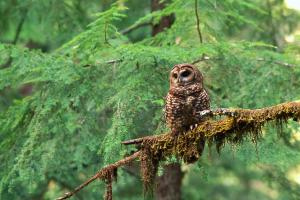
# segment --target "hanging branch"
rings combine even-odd
[[[176,155],[181,158],[186,162],[193,162],[199,159],[203,150],[198,148],[200,143],[204,139],[208,141],[209,145],[215,144],[219,152],[226,142],[231,143],[241,143],[245,138],[250,137],[254,143],[260,138],[263,126],[268,122],[275,121],[279,130],[282,128],[282,124],[287,122],[288,119],[300,120],[300,101],[295,102],[289,102],[270,107],[259,109],[226,109],[206,110],[201,113],[201,115],[206,116],[208,115],[213,116],[225,115],[225,117],[218,119],[209,119],[203,122],[190,131],[184,134],[181,134],[177,139],[175,149],[174,146],[174,137],[169,133],[159,135],[149,136],[123,142],[126,145],[139,143],[141,146],[141,150],[113,164],[106,166],[74,190],[57,199],[57,200],[61,200],[69,198],[92,182],[98,178],[106,181],[112,176],[112,172],[119,167],[129,163],[138,158],[142,161],[141,165],[144,184],[151,184],[151,181],[155,175],[159,161],[171,155]],[[108,180],[106,194],[111,195],[111,179]]]

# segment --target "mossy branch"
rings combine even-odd
[[[115,173],[118,168],[119,167],[127,164],[136,159],[140,156],[141,153],[139,151],[125,158],[107,166],[103,168],[99,171],[93,176],[76,188],[71,192],[65,193],[64,196],[58,198],[55,200],[62,200],[70,198],[72,196],[95,180],[98,179],[106,181],[107,187],[109,190],[111,187],[112,178],[115,174],[117,173]],[[106,195],[109,193],[110,195],[111,191],[107,191],[105,197],[105,199],[109,199],[111,197]]]
[[[279,128],[289,119],[300,120],[300,102],[287,102],[275,106],[259,109],[249,110],[251,109],[219,109],[212,111],[209,110],[202,113],[204,115],[210,115],[214,116],[219,115],[227,115],[220,119],[210,119],[200,124],[192,130],[184,134],[182,134],[177,138],[176,145],[174,143],[174,137],[169,133],[141,138],[123,142],[123,144],[135,144],[140,143],[141,147],[141,150],[121,160],[102,169],[96,174],[77,188],[72,192],[67,193],[62,197],[61,197],[56,200],[61,200],[69,198],[92,182],[98,178],[107,181],[107,187],[110,190],[106,192],[106,199],[111,198],[111,184],[113,175],[117,168],[139,158],[141,162],[141,167],[142,177],[146,188],[149,188],[153,182],[159,161],[171,155],[176,155],[181,158],[186,162],[193,162],[199,159],[203,150],[199,146],[200,142],[207,141],[210,145],[215,144],[219,152],[226,142],[233,143],[241,143],[245,137],[250,137],[255,143],[260,136],[261,136],[262,128],[268,121],[275,121]]]
[[[196,160],[201,156],[202,150],[200,153],[197,149],[200,141],[205,139],[210,145],[215,143],[218,151],[224,146],[226,141],[232,143],[241,143],[245,137],[251,138],[255,143],[261,134],[262,128],[268,121],[275,121],[279,128],[290,118],[296,120],[300,120],[300,102],[289,102],[266,108],[252,110],[248,109],[234,109],[228,110],[224,119],[210,119],[202,123],[194,129],[184,134],[182,134],[177,138],[176,147],[174,149],[174,140],[171,134],[166,134],[150,137],[146,137],[141,141],[142,146],[146,144],[151,147],[154,157],[162,158],[174,154],[179,155],[183,160],[187,162],[190,160]],[[228,113],[232,113],[234,115],[228,116]]]

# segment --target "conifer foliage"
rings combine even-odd
[[[79,185],[104,166],[113,163],[117,163],[115,168],[104,170],[101,176],[106,182],[93,183],[87,188],[76,194],[75,199],[98,199],[106,193],[106,199],[111,198],[111,191],[116,199],[141,199],[143,192],[140,175],[133,173],[127,161],[118,164],[124,157],[132,155],[132,160],[141,156],[135,145],[126,146],[120,144],[125,140],[151,135],[155,138],[164,137],[156,134],[167,133],[163,117],[164,97],[168,89],[168,73],[172,66],[179,63],[195,63],[204,74],[206,87],[211,96],[213,108],[260,108],[300,99],[300,50],[296,43],[285,43],[285,36],[291,34],[296,30],[300,16],[296,11],[287,8],[284,1],[273,0],[257,1],[228,0],[224,1],[200,0],[179,0],[165,1],[165,8],[151,12],[150,3],[141,4],[139,0],[95,1],[84,2],[77,0],[50,1],[15,1],[16,6],[7,0],[0,3],[0,41],[0,199],[53,199]],[[187,166],[181,195],[186,199],[210,198],[239,199],[246,194],[251,199],[298,199],[300,188],[289,175],[300,165],[299,125],[288,118],[300,118],[296,105],[288,110],[280,109],[272,116],[285,124],[281,128],[259,124],[247,127],[262,137],[257,143],[257,153],[253,152],[252,143],[246,140],[241,146],[236,146],[235,138],[213,137],[208,145],[220,147],[228,140],[235,151],[235,159],[231,158],[232,151],[227,147],[219,157],[215,157],[215,150],[211,150],[209,160],[206,153],[192,166]],[[153,171],[163,174],[162,166],[174,160],[171,153],[161,158],[145,158],[144,164],[152,162]],[[155,35],[151,36],[151,28],[164,17],[171,15],[175,17],[172,26]],[[229,119],[245,119],[252,116],[242,112]],[[154,140],[150,140],[151,148],[142,148],[141,152],[153,149],[153,142],[161,148]],[[254,183],[263,185],[265,190],[258,190]],[[235,136],[244,131],[241,123]],[[201,133],[201,127],[191,133]],[[232,186],[223,182],[231,179]],[[262,124],[271,112],[264,115]],[[127,164],[116,172],[116,167]],[[277,138],[276,129],[282,130]],[[118,182],[111,184],[118,176]]]

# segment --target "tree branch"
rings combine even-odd
[[[202,118],[217,116],[225,115],[228,116],[235,116],[237,114],[236,111],[224,108],[216,108],[218,109],[210,110],[204,110],[200,112],[199,117]],[[156,137],[157,135],[155,137],[155,135],[153,136],[149,136],[133,139],[125,141],[122,142],[123,145],[140,144],[144,142],[146,140],[152,139]],[[160,136],[162,136],[163,135],[158,135]]]
[[[174,136],[169,133],[159,135],[149,136],[123,142],[123,144],[132,144],[141,143],[141,150],[113,164],[107,166],[103,168],[92,177],[76,188],[74,191],[67,193],[63,196],[56,199],[61,200],[69,198],[92,182],[98,178],[100,179],[109,181],[107,186],[109,190],[107,191],[111,196],[111,181],[107,180],[113,176],[111,172],[115,170],[119,167],[129,163],[138,158],[146,160],[146,166],[145,163],[141,167],[142,169],[148,171],[148,175],[152,175],[149,177],[153,177],[152,171],[147,169],[147,167],[154,168],[153,163],[157,165],[159,161],[171,155],[176,155],[181,158],[186,162],[193,162],[200,158],[203,149],[199,149],[199,142],[206,140],[210,144],[216,144],[217,149],[219,152],[226,142],[233,143],[241,143],[245,137],[250,137],[255,143],[260,138],[263,126],[270,121],[275,121],[279,129],[282,128],[282,123],[286,123],[288,119],[300,120],[300,101],[289,102],[265,108],[252,110],[248,109],[226,109],[206,110],[201,113],[202,116],[208,116],[225,115],[227,116],[220,119],[209,119],[201,123],[192,130],[184,134],[180,134],[174,144]]]
[[[88,185],[92,182],[99,178],[100,179],[105,179],[105,175],[109,172],[118,168],[119,167],[129,163],[134,160],[138,158],[140,155],[140,151],[139,151],[125,158],[103,168],[92,177],[90,178],[72,191],[72,192],[65,193],[65,195],[56,199],[57,200],[62,200],[67,199],[69,198]]]
[[[194,158],[198,159],[201,155],[202,151],[197,151],[198,143],[201,139],[205,139],[210,144],[215,144],[219,152],[226,142],[233,143],[241,143],[245,138],[250,137],[254,143],[261,137],[262,128],[268,121],[275,121],[278,126],[279,130],[289,117],[295,120],[300,120],[300,102],[289,102],[266,108],[252,110],[248,109],[229,109],[230,112],[234,113],[233,115],[220,119],[221,120],[210,119],[201,123],[194,129],[184,134],[181,134],[177,139],[175,149],[174,146],[174,137],[170,134],[157,135],[157,136],[150,138],[145,138],[141,144],[142,146],[145,145],[150,146],[154,157],[163,158],[174,154],[181,158],[186,162]]]

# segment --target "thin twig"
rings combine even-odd
[[[57,200],[62,200],[70,198],[72,196],[81,190],[92,182],[99,178],[99,179],[103,179],[105,174],[109,169],[110,171],[119,167],[123,165],[127,164],[136,159],[140,156],[140,151],[139,151],[125,158],[103,168],[99,171],[92,177],[90,178],[79,186],[73,191],[71,192],[65,193],[65,195],[56,199]]]
[[[105,64],[114,64],[119,63],[123,61],[123,59],[115,59],[111,60],[105,61],[102,63],[88,64],[82,66],[85,67],[94,67]]]
[[[271,60],[268,60],[264,58],[257,58],[257,61],[261,61],[273,63],[279,65],[281,65],[287,67],[295,67],[295,65],[287,63],[287,62],[276,61],[275,59],[275,61]]]
[[[198,11],[198,0],[195,0],[195,12],[197,24],[197,31],[199,36],[200,42],[201,43],[203,43],[202,35],[200,27],[200,23]]]
[[[137,29],[145,26],[149,26],[153,24],[150,22],[144,22],[146,23],[142,23],[130,26],[129,27],[124,29],[119,32],[124,35],[129,33]]]
[[[13,41],[12,44],[16,44],[19,38],[21,31],[27,15],[28,10],[26,8],[24,11],[23,9],[23,14],[20,21],[19,22],[18,26],[17,27],[15,36]]]

